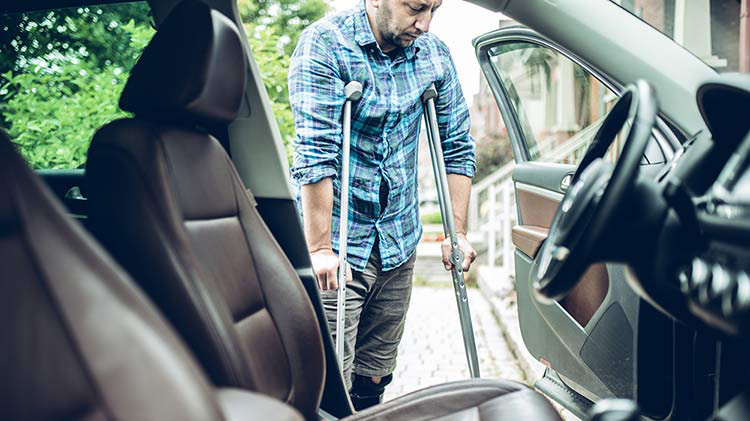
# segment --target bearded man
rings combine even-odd
[[[463,271],[467,271],[477,255],[466,239],[466,219],[471,182],[475,169],[474,140],[469,134],[470,122],[468,110],[449,51],[444,43],[428,32],[431,20],[443,0],[362,0],[354,9],[318,20],[302,33],[291,60],[289,75],[289,92],[296,130],[292,174],[312,265],[316,274],[331,331],[335,334],[336,316],[339,223],[342,122],[344,87],[351,80],[363,84],[363,94],[352,110],[349,215],[343,216],[349,225],[346,305],[343,372],[355,409],[359,410],[381,402],[385,386],[391,382],[410,298],[416,246],[422,233],[418,210],[417,177],[418,140],[422,114],[420,96],[434,82],[438,92],[436,109],[460,249],[465,255]],[[450,242],[447,238],[442,247],[444,267],[449,271]]]

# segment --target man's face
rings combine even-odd
[[[428,32],[431,21],[437,8],[442,4],[442,0],[380,0],[376,15],[376,24],[386,47],[390,46],[403,48],[409,46],[422,34]]]

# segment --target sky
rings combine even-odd
[[[504,18],[502,14],[489,11],[462,0],[445,0],[435,14],[429,30],[448,45],[452,55],[466,100],[471,105],[474,94],[478,92],[479,86],[480,70],[471,43],[473,38],[498,28],[500,19]],[[331,0],[332,8],[337,11],[345,10],[354,7],[358,0]]]

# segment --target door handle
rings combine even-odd
[[[570,187],[574,173],[567,173],[562,179],[560,185],[561,191],[565,191]]]
[[[72,186],[66,193],[64,197],[65,200],[78,201],[86,201],[87,199],[82,194],[79,186]]]

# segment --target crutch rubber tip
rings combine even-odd
[[[362,95],[363,88],[361,83],[357,81],[350,81],[345,87],[345,92],[346,100],[355,101],[360,99]]]
[[[437,97],[437,91],[434,83],[431,83],[430,85],[425,91],[422,95],[422,101],[425,102],[429,100]]]

